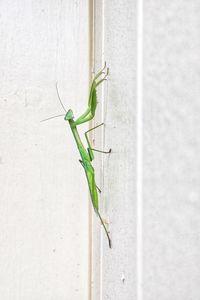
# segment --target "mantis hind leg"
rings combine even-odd
[[[90,157],[91,162],[94,158],[93,150],[94,151],[102,153],[107,154],[111,153],[111,149],[108,150],[110,151],[104,151],[92,148],[89,140],[88,133],[93,130],[105,124],[103,123],[100,124],[92,128],[85,132],[85,136],[87,141],[88,147],[88,153]]]
[[[102,224],[108,239],[109,247],[110,248],[112,248],[111,237],[110,239],[109,233],[107,229],[101,216],[98,210],[97,213],[97,214],[101,222],[101,224]]]

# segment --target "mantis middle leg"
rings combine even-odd
[[[110,151],[104,151],[92,148],[87,134],[91,131],[105,124],[103,123],[100,124],[92,128],[85,132],[85,136],[87,141],[88,147],[88,153],[90,157],[91,162],[94,158],[93,150],[94,151],[102,153],[107,154],[111,153],[111,149],[108,150]]]

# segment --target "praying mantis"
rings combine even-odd
[[[76,143],[77,148],[81,157],[79,161],[84,169],[87,180],[88,185],[91,199],[95,213],[97,214],[104,229],[108,240],[109,247],[111,248],[111,241],[109,233],[101,216],[99,211],[99,207],[98,192],[101,192],[96,184],[95,179],[95,170],[91,163],[94,159],[94,155],[93,150],[102,153],[107,154],[111,153],[111,149],[108,151],[103,151],[92,148],[88,137],[88,133],[97,128],[103,125],[103,123],[92,128],[85,132],[85,137],[88,145],[88,149],[85,148],[78,132],[77,126],[78,126],[86,122],[88,122],[94,118],[97,105],[97,96],[96,89],[99,85],[105,81],[108,75],[109,71],[105,62],[103,69],[100,70],[93,79],[91,84],[88,103],[88,106],[85,112],[80,117],[75,120],[73,112],[70,108],[67,112],[61,100],[57,88],[58,97],[62,106],[66,113],[64,119],[64,120],[68,121],[70,127],[74,138]]]

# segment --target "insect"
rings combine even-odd
[[[101,192],[96,184],[95,179],[95,172],[94,168],[91,163],[94,159],[94,155],[93,150],[102,153],[107,154],[111,153],[111,149],[108,151],[103,151],[92,148],[88,137],[88,133],[97,128],[103,125],[103,123],[92,128],[85,132],[85,136],[88,146],[87,150],[83,144],[77,129],[77,125],[78,126],[93,119],[94,118],[97,105],[97,97],[96,88],[104,81],[105,81],[108,75],[109,71],[105,64],[103,69],[99,71],[92,81],[89,95],[88,106],[85,112],[78,118],[74,120],[74,115],[72,110],[70,108],[67,112],[61,100],[57,88],[58,97],[62,106],[66,113],[64,119],[64,120],[68,121],[70,127],[76,143],[76,145],[80,154],[81,158],[79,161],[84,169],[87,180],[90,193],[91,199],[93,206],[95,212],[99,218],[101,223],[102,224],[108,239],[109,246],[111,249],[111,241],[109,233],[101,216],[99,210],[98,192]],[[46,119],[42,121],[46,121]]]

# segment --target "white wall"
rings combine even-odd
[[[95,275],[100,284],[93,287],[94,299],[125,300],[189,300],[200,299],[199,279],[200,275],[199,235],[200,221],[199,206],[200,200],[200,161],[199,157],[200,149],[199,127],[200,109],[200,57],[199,52],[200,40],[199,27],[200,7],[198,1],[143,1],[100,1],[96,0],[96,48],[96,65],[100,60],[109,62],[110,72],[109,80],[104,89],[104,104],[102,108],[103,118],[106,123],[102,147],[114,149],[110,158],[104,158],[103,174],[103,214],[109,219],[113,248],[109,251],[104,234],[99,254],[101,264]],[[94,249],[95,259],[98,250]],[[98,43],[99,35],[102,42]]]
[[[102,212],[103,216],[109,221],[109,229],[111,234],[112,244],[112,249],[108,249],[108,242],[103,231],[101,237],[102,241],[99,252],[100,266],[98,270],[96,262],[97,258],[97,254],[96,243],[94,246],[94,258],[93,262],[94,266],[93,299],[121,299],[136,299],[136,218],[136,116],[136,4],[132,1],[110,1],[108,2],[96,1],[95,14],[95,62],[96,66],[106,60],[110,69],[108,80],[104,85],[103,92],[99,95],[102,103],[102,118],[98,117],[99,121],[104,121],[105,125],[101,148],[107,149],[112,148],[112,153],[108,156],[103,156],[103,169],[102,188],[103,192],[101,196]]]
[[[62,100],[67,109],[73,108],[75,115],[81,114],[85,109],[87,103],[88,87],[88,1],[39,1],[7,0],[0,3],[0,59],[1,63],[0,72],[0,117],[1,121],[0,138],[0,188],[1,192],[0,203],[0,299],[5,300],[13,300],[88,299],[88,191],[82,168],[78,161],[79,157],[67,123],[61,118],[40,124],[40,120],[63,112],[56,93],[55,85],[57,80]]]
[[[200,300],[199,237],[199,184],[200,180],[199,155],[200,150],[199,129],[200,108],[199,103],[200,82],[199,47],[199,7],[198,0],[184,1],[130,1],[45,1],[15,0],[0,2],[0,56],[1,60],[0,75],[0,111],[1,117],[0,142],[0,184],[1,188],[0,213],[0,298],[4,300],[58,300],[84,299],[97,300],[196,300]],[[110,68],[109,80],[98,90],[99,106],[94,124],[105,121],[105,127],[92,134],[96,148],[112,149],[112,155],[106,156],[96,153],[97,182],[102,190],[100,199],[102,215],[108,219],[113,248],[109,249],[106,237],[88,202],[88,188],[71,133],[66,123],[60,118],[44,123],[40,120],[63,112],[56,93],[55,85],[57,81],[61,97],[66,108],[72,108],[77,116],[84,111],[87,103],[89,70],[92,62],[96,72],[102,65],[105,59]],[[92,21],[92,2],[94,6]]]
[[[199,286],[200,270],[200,173],[200,121],[200,25],[200,8],[199,1],[164,1],[160,2],[152,0],[144,3],[144,115],[144,176],[143,180],[144,204],[144,250],[143,254],[144,260],[144,300],[158,299],[169,300],[173,299],[180,300],[200,300],[200,290]]]

